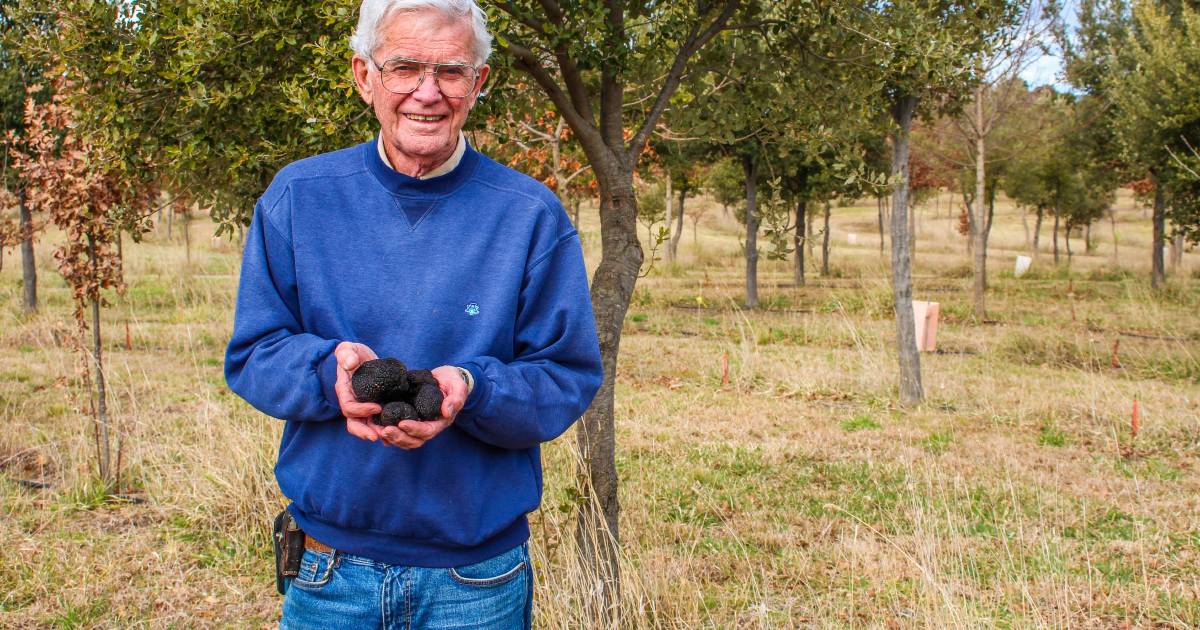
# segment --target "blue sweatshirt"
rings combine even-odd
[[[526,514],[538,506],[543,488],[539,444],[559,436],[587,407],[601,383],[602,368],[579,238],[557,198],[541,184],[469,149],[449,174],[423,180],[400,174],[382,162],[372,141],[299,161],[284,168],[259,200],[246,238],[234,329],[226,354],[225,375],[230,388],[263,413],[286,421],[274,473],[297,521],[310,536],[342,551],[394,564],[445,568],[479,562],[520,544],[528,538]],[[473,373],[475,386],[453,424],[422,447],[410,451],[361,440],[348,433],[333,389],[336,364],[332,351],[342,340],[364,343],[382,357],[394,357],[416,369],[458,364]]]

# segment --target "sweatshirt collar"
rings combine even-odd
[[[465,134],[460,130],[456,147],[451,156],[444,162],[436,168],[429,172],[417,178],[422,180],[440,176],[450,172],[460,163],[465,151],[466,143]],[[385,164],[394,169],[387,157],[383,143],[382,134],[377,135],[377,145],[380,158]]]
[[[409,197],[440,197],[451,193],[471,178],[479,161],[479,154],[466,141],[465,137],[460,137],[459,146],[462,152],[459,162],[450,171],[440,175],[427,178],[417,178],[397,172],[381,158],[377,139],[363,143],[360,147],[364,163],[367,169],[382,186],[394,195]]]

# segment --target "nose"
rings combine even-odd
[[[434,75],[428,72],[423,75],[419,84],[410,96],[419,102],[429,104],[433,104],[443,98]]]

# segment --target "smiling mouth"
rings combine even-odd
[[[425,122],[436,122],[445,118],[445,116],[439,115],[424,115],[407,113],[403,115],[410,120]]]

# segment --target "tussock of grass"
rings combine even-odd
[[[793,287],[790,261],[761,261],[761,309],[745,310],[738,226],[714,206],[700,222],[700,250],[685,232],[678,265],[661,265],[640,281],[627,319],[617,382],[618,467],[621,479],[624,628],[765,628],[1200,627],[1200,468],[1200,334],[1193,254],[1161,293],[1146,287],[1148,222],[1125,204],[1121,210],[1121,266],[1113,267],[1109,242],[1061,267],[1051,265],[1047,241],[1029,276],[1011,278],[1011,256],[1025,252],[1020,218],[1001,203],[993,232],[989,322],[977,322],[971,311],[965,249],[943,204],[939,215],[920,207],[915,298],[941,301],[940,353],[921,355],[927,403],[907,408],[896,404],[892,303],[886,264],[874,240],[875,205],[838,207],[833,214],[833,277],[810,276],[806,287]],[[129,290],[104,310],[110,404],[123,459],[123,500],[108,496],[97,483],[79,359],[70,349],[69,297],[41,246],[43,313],[21,314],[15,264],[0,275],[0,546],[0,627],[255,627],[273,624],[279,614],[268,559],[267,520],[283,504],[271,474],[281,427],[229,394],[221,379],[222,354],[232,320],[238,248],[199,236],[212,226],[194,221],[192,262],[160,233],[126,249]],[[570,435],[545,446],[545,498],[532,517],[538,628],[575,629],[593,625],[583,604],[593,576],[582,575],[575,560],[576,448]],[[598,262],[598,222],[586,209],[581,233],[590,265]],[[1131,435],[1132,400],[1140,403],[1140,433]]]

